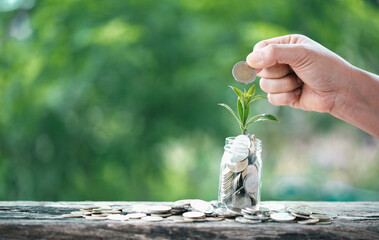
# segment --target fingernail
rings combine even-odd
[[[255,68],[259,68],[260,66],[261,61],[262,63],[262,56],[260,52],[258,51],[257,51],[250,53],[247,57],[247,61],[251,67]]]
[[[301,89],[299,88],[295,90],[295,95],[298,96],[301,94]]]

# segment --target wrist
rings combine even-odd
[[[344,84],[338,91],[332,110],[331,108],[330,114],[338,118],[358,127],[379,139],[379,105],[378,100],[379,80],[379,76],[367,72],[351,65],[342,76],[344,76]]]
[[[344,115],[348,115],[354,111],[354,99],[357,95],[352,91],[354,90],[353,86],[355,83],[356,75],[358,75],[359,69],[349,64],[349,66],[345,68],[343,72],[341,72],[339,79],[341,81],[341,85],[338,88],[335,98],[333,106],[330,110],[330,114],[338,118],[342,119]]]

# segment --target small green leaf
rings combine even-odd
[[[278,119],[274,116],[270,114],[260,114],[255,116],[251,118],[250,118],[246,124],[247,127],[249,125],[256,122],[268,121],[272,120],[270,121],[278,121]]]
[[[245,111],[244,124],[246,124],[248,116],[249,116],[249,109],[250,109],[249,105],[247,105]]]
[[[238,99],[237,102],[237,107],[239,115],[241,122],[243,122],[244,116],[244,112],[242,99]]]
[[[248,95],[250,96],[254,96],[255,94],[255,85],[253,85],[248,91]]]
[[[233,115],[240,125],[241,127],[242,125],[242,124],[240,120],[238,118],[234,112],[227,104],[221,103],[222,104],[217,104],[224,107]]]
[[[249,100],[249,104],[250,104],[255,101],[261,99],[269,99],[267,97],[260,95],[258,95],[250,99]]]
[[[261,95],[258,95],[254,97],[255,100],[260,99],[269,99],[265,96]]]
[[[237,88],[232,86],[229,86],[235,93],[239,98],[243,98],[243,94],[240,89]]]

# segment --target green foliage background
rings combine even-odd
[[[249,1],[210,0],[204,1],[180,0],[152,1],[129,0],[95,1],[54,1],[0,0],[0,139],[0,200],[173,200],[185,198],[217,199],[219,165],[225,138],[239,133],[239,127],[226,110],[216,105],[221,101],[235,106],[235,95],[226,85],[244,86],[235,83],[230,70],[237,61],[243,61],[258,41],[273,37],[293,33],[304,34],[326,46],[357,66],[379,74],[379,5],[377,1],[342,0],[324,1],[297,0]],[[281,122],[256,124],[250,130],[263,141],[263,200],[379,200],[379,142],[358,129],[328,115],[272,106],[265,100],[253,105],[252,114],[271,113],[277,116]]]

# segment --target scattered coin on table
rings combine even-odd
[[[62,218],[77,218],[82,218],[93,221],[115,221],[124,222],[129,220],[134,221],[148,222],[185,223],[200,223],[205,222],[217,224],[219,222],[235,222],[243,224],[264,224],[268,222],[279,224],[290,223],[296,223],[306,225],[312,224],[323,225],[327,225],[332,223],[332,219],[338,217],[335,214],[322,209],[311,207],[305,205],[291,206],[285,206],[281,204],[273,204],[265,203],[260,206],[251,207],[244,196],[239,196],[237,192],[232,197],[236,201],[235,204],[240,206],[240,208],[226,208],[214,200],[210,202],[197,199],[189,199],[181,200],[163,205],[150,205],[146,204],[103,206],[87,206],[74,211],[61,215]]]

